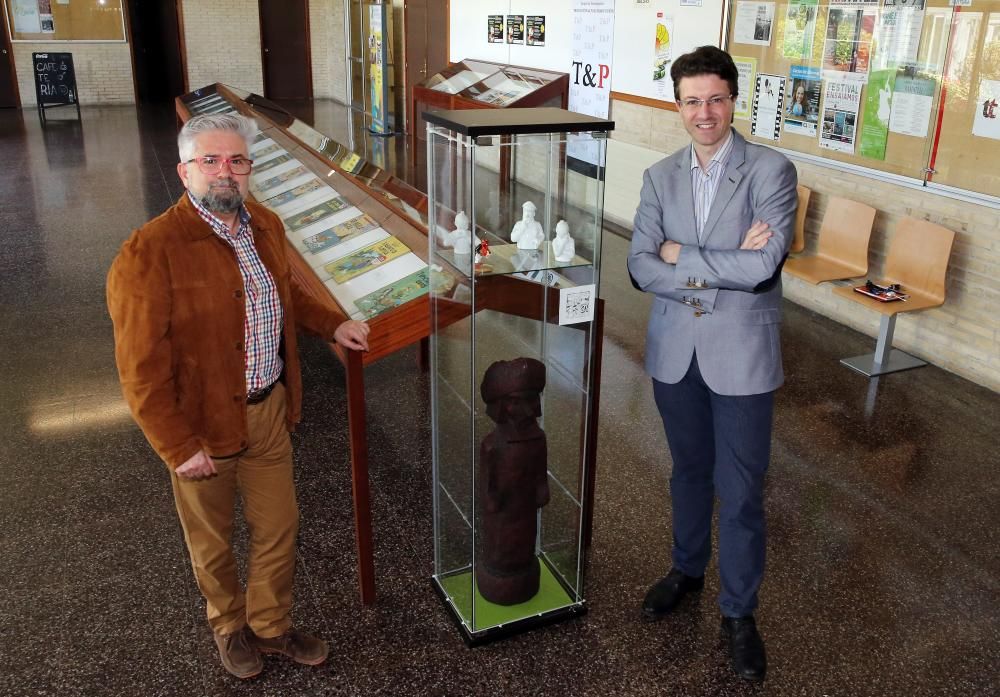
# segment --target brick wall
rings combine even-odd
[[[346,55],[344,13],[344,0],[309,0],[309,15],[314,98],[331,98],[343,103],[347,101],[346,80]]]
[[[135,102],[130,51],[128,43],[12,43],[22,107],[32,107],[36,105],[32,52],[67,52],[72,53],[80,104],[126,104]]]
[[[1000,210],[943,196],[927,190],[911,188],[795,160],[800,182],[813,190],[806,225],[807,253],[815,248],[817,231],[830,195],[838,195],[871,205],[878,210],[871,239],[869,277],[878,277],[883,269],[885,254],[896,224],[904,215],[926,219],[957,232],[948,270],[946,303],[941,307],[898,316],[893,345],[982,385],[1000,391],[1000,273]],[[608,219],[630,226],[638,199],[643,169],[652,161],[690,142],[676,112],[613,100],[611,118],[617,123],[609,153],[606,201]],[[872,351],[880,320],[878,313],[864,311],[857,305],[832,293],[832,288],[847,283],[811,285],[787,275],[783,278],[786,298],[873,337]]]
[[[243,0],[183,0],[182,4],[189,87],[195,89],[217,82],[248,91],[264,94],[262,66],[259,11],[257,3]]]

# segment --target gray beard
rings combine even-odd
[[[200,199],[201,205],[209,211],[218,214],[230,214],[238,211],[243,203],[244,199],[237,188],[234,187],[230,189],[212,188]]]

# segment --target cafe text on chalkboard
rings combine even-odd
[[[45,118],[45,109],[63,106],[76,105],[78,119],[80,116],[79,102],[72,53],[33,53],[33,68],[36,91],[36,96],[40,119],[44,124]]]

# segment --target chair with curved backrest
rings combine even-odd
[[[868,267],[868,247],[876,212],[874,208],[858,202],[838,197],[830,197],[818,236],[818,248],[815,254],[788,258],[783,270],[812,284],[828,281],[858,277],[866,274]]]
[[[875,353],[841,360],[844,364],[870,377],[927,365],[924,361],[891,347],[896,315],[902,312],[909,312],[943,305],[945,298],[945,276],[955,233],[951,230],[927,221],[906,217],[901,220],[897,226],[886,258],[884,278],[876,282],[880,285],[899,284],[901,292],[909,296],[905,301],[883,302],[856,292],[852,286],[835,288],[835,293],[881,313],[882,319]]]
[[[803,251],[805,247],[805,239],[804,232],[806,216],[811,193],[811,188],[801,185],[797,185],[798,201],[798,208],[795,222],[794,235],[792,243],[789,250],[790,253],[797,254]]]

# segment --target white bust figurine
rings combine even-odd
[[[473,244],[473,236],[470,230],[470,222],[468,217],[464,211],[460,211],[455,218],[455,225],[456,229],[449,233],[447,244],[453,247],[455,254],[470,255],[473,247],[479,243],[478,237]]]
[[[516,243],[519,250],[537,250],[544,239],[544,234],[541,224],[534,219],[536,207],[532,202],[528,201],[522,205],[522,219],[515,224],[511,233],[511,241]]]
[[[552,250],[556,261],[561,262],[571,262],[575,254],[575,242],[569,233],[569,224],[564,220],[560,220],[556,226],[556,235],[552,242]]]

